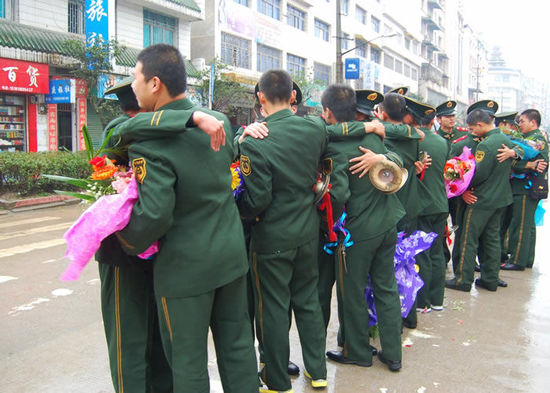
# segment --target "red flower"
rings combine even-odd
[[[89,161],[89,163],[94,169],[99,168],[105,165],[106,160],[106,156],[100,156],[102,157],[96,156]]]
[[[457,191],[458,187],[456,184],[452,183],[449,184],[449,189],[451,193],[455,193]]]

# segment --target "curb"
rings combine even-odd
[[[4,215],[10,212],[14,213],[59,206],[78,204],[81,201],[77,198],[61,195],[54,195],[50,196],[15,200],[6,200],[0,199],[0,215]]]

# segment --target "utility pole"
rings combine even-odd
[[[336,0],[336,83],[343,83],[343,78],[342,71],[343,67],[341,47],[342,41],[341,18],[341,0]]]

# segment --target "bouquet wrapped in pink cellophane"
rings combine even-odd
[[[444,169],[444,177],[447,196],[449,198],[462,195],[469,187],[475,171],[475,159],[470,149],[465,146],[462,153],[458,156],[446,161]]]
[[[113,183],[113,188],[122,193],[102,196],[85,211],[64,235],[67,245],[67,250],[65,255],[71,262],[60,278],[65,281],[77,280],[84,268],[100,247],[101,242],[108,236],[124,228],[129,222],[133,207],[138,198],[137,183],[132,175],[126,187],[117,188],[117,184]],[[141,258],[146,259],[158,252],[158,245],[156,241],[143,253],[138,256]]]

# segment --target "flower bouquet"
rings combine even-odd
[[[470,149],[465,146],[463,150],[462,154],[447,161],[445,165],[443,174],[444,178],[447,197],[450,198],[463,194],[469,187],[475,171],[475,159]]]
[[[428,233],[421,231],[416,231],[406,238],[404,232],[399,232],[394,257],[395,274],[401,306],[401,313],[402,317],[406,317],[413,307],[416,297],[418,291],[423,287],[424,283],[418,274],[418,267],[415,261],[415,256],[424,251],[430,248],[433,242],[438,235],[432,232]],[[377,317],[374,298],[374,292],[369,278],[368,284],[365,290],[365,296],[369,311],[369,326],[373,326],[377,324]]]
[[[232,176],[232,181],[231,185],[234,198],[237,199],[244,189],[244,183],[240,167],[240,161],[238,160],[232,164],[231,163],[230,169]]]
[[[55,191],[60,194],[73,196],[91,204],[67,231],[64,235],[68,247],[65,255],[71,262],[60,278],[62,281],[77,280],[84,268],[100,247],[102,241],[110,235],[124,228],[129,222],[133,207],[138,198],[137,184],[132,171],[122,166],[115,165],[115,161],[99,154],[103,152],[113,151],[105,148],[112,133],[109,133],[102,146],[96,152],[93,148],[90,136],[85,126],[83,126],[83,133],[91,171],[90,177],[83,179],[78,179],[61,176],[49,175],[41,175],[47,178],[67,183],[83,189],[81,192]],[[158,246],[156,242],[143,253],[138,256],[141,258],[146,259],[158,252]]]

